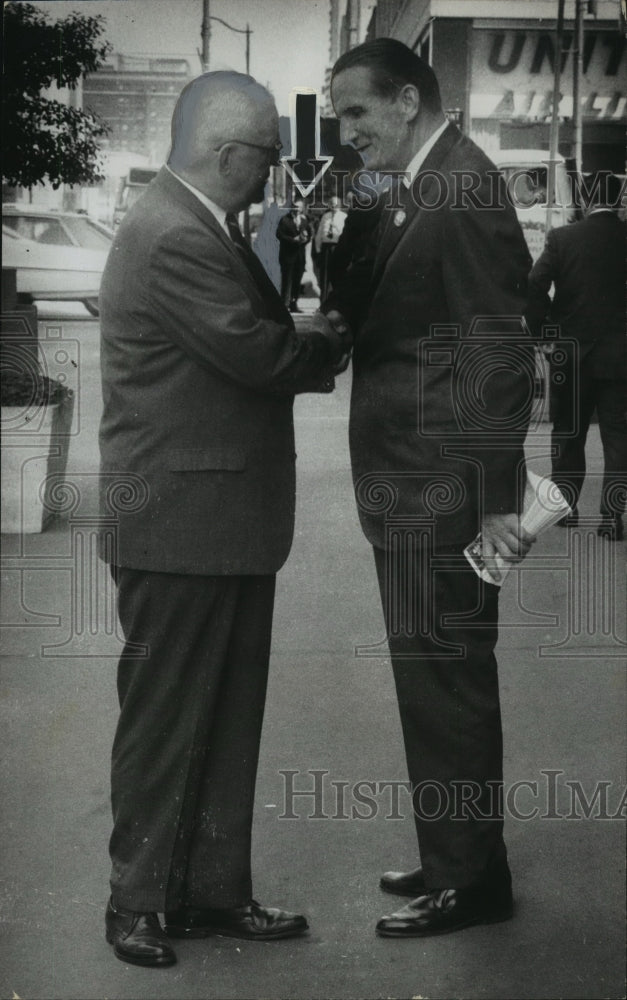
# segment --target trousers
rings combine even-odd
[[[198,576],[158,573],[115,567],[112,571],[118,586],[118,611],[126,642],[118,667],[117,679],[120,713],[112,749],[111,786],[113,829],[110,841],[112,899],[115,905],[144,912],[161,912],[183,906],[228,908],[248,903],[252,897],[251,838],[254,792],[267,683],[275,584],[275,576]]]
[[[305,251],[303,250],[294,255],[280,259],[281,279],[281,297],[285,306],[288,307],[295,305],[299,297],[301,284],[306,265]]]
[[[573,362],[563,382],[551,385],[551,415],[553,420],[552,443],[555,452],[552,462],[552,477],[572,507],[577,507],[586,472],[585,445],[593,413],[596,408],[604,458],[604,471],[600,494],[600,513],[611,518],[624,514],[627,497],[627,383],[622,379],[598,378],[582,363],[574,377]]]
[[[494,651],[498,632],[498,587],[485,583],[475,574],[458,547],[432,552],[425,548],[396,551],[374,548],[374,553],[401,721],[421,863],[427,888],[465,888],[485,878],[491,869],[506,866],[502,807],[503,745],[497,667]]]

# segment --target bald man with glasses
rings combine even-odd
[[[169,938],[204,938],[212,933],[262,941],[299,935],[308,928],[305,917],[254,902],[251,873],[251,832],[255,781],[267,679],[276,573],[289,554],[293,531],[295,492],[293,395],[327,384],[347,346],[323,316],[312,320],[310,331],[299,334],[268,276],[240,234],[236,214],[263,197],[270,166],[279,157],[278,115],[271,95],[248,76],[224,71],[202,75],[183,90],[173,114],[171,153],[167,164],[120,225],[104,274],[101,291],[102,367],[104,411],[100,430],[103,516],[115,525],[115,545],[104,530],[102,550],[118,586],[118,611],[126,642],[118,669],[119,719],[112,752],[111,896],[106,911],[106,937],[119,960],[159,968],[177,961]],[[111,497],[133,484],[136,493],[123,509],[111,508]]]
[[[270,165],[277,166],[280,164],[280,155],[283,148],[281,141],[279,140],[269,145],[262,145],[245,141],[238,139],[232,139],[228,142],[255,149],[260,150],[265,153],[268,157]],[[225,143],[215,149],[216,152],[220,152],[226,143]]]

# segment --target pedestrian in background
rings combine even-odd
[[[604,472],[600,500],[601,520],[596,532],[612,541],[624,538],[623,516],[627,500],[627,342],[625,324],[625,251],[626,223],[619,218],[621,186],[620,179],[603,171],[589,179],[591,194],[583,221],[549,230],[544,251],[530,273],[527,321],[538,336],[545,321],[559,326],[561,339],[549,356],[552,429],[552,475],[574,512],[560,524],[577,524],[579,499],[586,472],[585,445],[592,417],[596,409],[604,457]]]
[[[327,297],[330,286],[330,276],[331,258],[341,236],[348,214],[342,210],[340,199],[336,196],[332,196],[329,203],[330,207],[321,217],[318,223],[313,243],[314,257],[317,267],[321,302]]]
[[[313,230],[305,209],[305,202],[298,198],[285,216],[280,220],[276,230],[276,236],[280,243],[279,258],[281,273],[281,296],[286,307],[293,313],[302,312],[298,306],[301,284],[306,265],[306,247],[312,238]]]

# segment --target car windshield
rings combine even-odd
[[[58,219],[53,219],[43,216],[21,216],[5,216],[3,220],[4,225],[10,227],[19,237],[41,243],[69,246],[73,245],[72,239]]]
[[[111,237],[89,219],[85,217],[76,216],[74,217],[66,217],[64,220],[65,224],[70,230],[72,234],[81,247],[87,249],[108,251],[111,245]]]
[[[547,170],[546,166],[530,167],[524,167],[520,165],[504,166],[501,169],[507,181],[513,182],[515,199],[518,207],[529,207],[546,201],[547,183]]]

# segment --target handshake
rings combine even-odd
[[[318,311],[313,315],[311,323],[313,329],[324,335],[330,343],[331,351],[331,364],[335,375],[342,373],[348,367],[354,338],[349,326],[342,314],[333,309],[325,314]]]

